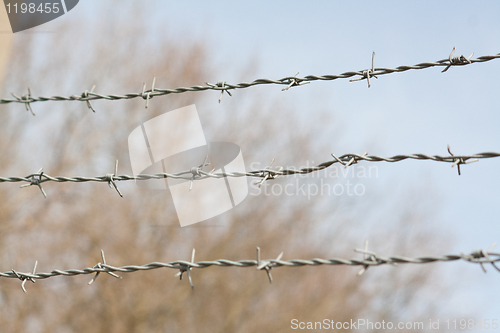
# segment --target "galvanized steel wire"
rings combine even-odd
[[[153,79],[152,88],[147,91],[144,83],[142,91],[138,93],[118,94],[101,94],[94,92],[95,86],[89,91],[87,90],[80,94],[68,96],[56,96],[46,97],[42,96],[36,97],[32,96],[30,88],[28,88],[28,94],[21,96],[12,93],[14,99],[0,99],[0,104],[15,103],[24,103],[27,111],[28,110],[34,115],[30,103],[52,101],[80,101],[85,102],[88,108],[95,112],[94,108],[90,102],[96,100],[104,99],[107,100],[117,100],[138,98],[140,97],[146,100],[146,107],[149,100],[154,97],[189,92],[196,92],[210,90],[215,90],[221,92],[219,99],[219,103],[225,90],[231,96],[230,90],[243,89],[258,85],[285,85],[284,91],[292,87],[302,85],[314,81],[329,81],[354,77],[351,81],[367,80],[370,87],[370,78],[398,72],[404,72],[409,70],[424,69],[434,67],[446,67],[442,72],[446,71],[452,66],[462,66],[489,61],[500,58],[500,54],[481,56],[475,59],[471,58],[473,54],[469,57],[461,56],[453,57],[455,47],[447,59],[444,59],[433,62],[425,62],[414,65],[404,65],[393,68],[374,68],[374,52],[372,59],[372,68],[370,69],[355,71],[350,71],[339,74],[323,75],[308,75],[303,77],[291,76],[278,79],[258,79],[251,82],[244,82],[236,84],[231,84],[224,81],[220,81],[215,84],[209,83],[205,85],[197,85],[189,87],[181,87],[170,89],[165,89],[155,88],[155,79]]]
[[[143,265],[130,265],[119,267],[106,264],[104,253],[101,249],[102,261],[91,268],[62,270],[56,269],[46,273],[36,273],[37,261],[31,273],[23,273],[15,271],[0,273],[0,277],[9,278],[19,278],[22,282],[22,288],[25,293],[25,282],[30,281],[34,283],[36,279],[44,279],[57,276],[72,276],[97,273],[88,284],[92,284],[100,273],[107,273],[116,278],[120,278],[115,272],[128,273],[163,268],[168,268],[180,270],[176,276],[180,276],[181,280],[184,272],[188,273],[191,286],[193,288],[190,270],[194,268],[206,268],[211,266],[226,267],[252,267],[257,266],[258,270],[266,271],[271,283],[272,279],[270,272],[272,268],[330,265],[363,266],[358,275],[363,274],[369,267],[385,265],[410,264],[424,264],[436,262],[445,262],[461,260],[479,264],[486,273],[485,264],[490,264],[500,273],[500,270],[494,263],[500,261],[500,253],[491,252],[495,244],[488,250],[478,250],[468,254],[457,254],[438,256],[429,256],[414,258],[410,258],[402,256],[382,257],[367,249],[367,242],[365,242],[365,249],[355,249],[354,251],[363,254],[364,259],[351,259],[333,258],[327,259],[315,258],[308,260],[299,259],[281,260],[282,252],[277,259],[260,259],[260,248],[257,247],[257,260],[241,260],[235,261],[224,259],[209,261],[194,262],[194,248],[191,261],[177,260],[165,263],[161,262],[153,262]]]
[[[40,185],[46,182],[73,182],[77,183],[86,182],[106,182],[117,190],[120,196],[123,196],[116,185],[116,181],[122,181],[160,179],[170,178],[175,179],[183,179],[192,181],[210,178],[237,177],[256,177],[262,179],[255,184],[261,185],[265,181],[269,179],[274,179],[280,176],[285,176],[297,174],[307,174],[320,171],[333,165],[339,163],[347,167],[361,161],[376,162],[399,162],[407,159],[420,160],[427,160],[439,162],[451,163],[459,168],[461,164],[466,164],[483,159],[500,157],[500,152],[487,152],[470,155],[451,155],[449,148],[450,156],[445,156],[421,154],[396,155],[391,157],[371,156],[364,154],[345,154],[339,157],[332,154],[333,159],[319,164],[316,166],[297,169],[282,169],[274,170],[270,168],[271,164],[267,168],[243,172],[207,172],[203,171],[201,166],[195,167],[189,170],[175,173],[139,174],[135,176],[127,175],[117,175],[117,163],[114,174],[109,173],[102,176],[87,177],[83,176],[75,176],[71,177],[59,176],[54,177],[44,173],[41,168],[37,173],[30,174],[24,177],[0,177],[0,183],[7,182],[26,182],[21,187],[34,185],[39,187],[43,195],[46,196],[45,192]]]

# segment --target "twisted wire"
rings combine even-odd
[[[452,163],[455,165],[466,164],[481,159],[500,157],[500,153],[496,152],[485,152],[472,155],[460,155],[445,156],[420,154],[397,155],[390,157],[370,156],[355,154],[347,154],[337,157],[332,154],[334,159],[321,163],[316,166],[300,168],[301,169],[285,169],[273,170],[268,167],[263,169],[259,169],[246,172],[206,172],[196,167],[190,170],[176,173],[139,174],[135,176],[127,175],[123,175],[107,174],[103,176],[88,177],[82,176],[69,177],[59,176],[54,177],[44,173],[40,170],[37,172],[24,177],[0,177],[0,183],[5,182],[26,182],[27,184],[22,186],[36,185],[40,187],[40,184],[51,181],[54,182],[104,182],[113,183],[117,181],[143,180],[173,178],[171,179],[199,180],[210,178],[235,177],[255,177],[260,178],[273,179],[279,176],[284,176],[298,174],[307,174],[323,170],[337,163],[347,166],[363,161],[374,162],[388,162],[393,163],[402,161],[407,159],[420,160],[428,160],[438,162]]]
[[[373,252],[365,250],[356,249],[355,252],[365,253],[365,259],[351,259],[333,258],[327,259],[315,258],[307,260],[301,259],[282,260],[277,259],[253,260],[239,260],[235,261],[224,259],[209,261],[192,262],[181,260],[177,260],[165,263],[159,262],[153,262],[143,265],[130,265],[119,267],[100,263],[91,268],[59,270],[55,269],[50,272],[42,273],[23,273],[15,271],[0,273],[0,277],[9,278],[17,278],[22,280],[35,279],[44,279],[57,276],[72,276],[99,273],[111,273],[116,272],[129,273],[139,271],[144,271],[162,268],[167,268],[183,270],[185,271],[192,268],[206,268],[211,266],[224,267],[251,267],[260,265],[259,269],[267,268],[312,266],[331,265],[364,266],[364,267],[401,264],[424,264],[436,262],[447,262],[461,260],[482,265],[487,264],[492,264],[496,269],[500,271],[494,263],[500,261],[500,254],[482,250],[475,251],[470,254],[456,254],[437,256],[428,256],[415,258],[411,258],[402,256],[382,257],[377,255]]]
[[[251,82],[244,82],[236,84],[231,84],[224,81],[220,81],[216,84],[206,83],[206,85],[197,85],[189,87],[181,87],[170,89],[162,89],[154,87],[154,79],[152,89],[146,90],[144,85],[142,92],[119,95],[115,94],[100,94],[93,91],[95,86],[89,92],[88,90],[79,95],[46,97],[42,96],[36,97],[32,96],[30,89],[28,94],[21,97],[12,93],[15,99],[0,99],[0,104],[15,103],[23,103],[33,112],[29,103],[51,101],[82,101],[87,103],[87,106],[95,112],[89,101],[104,99],[107,100],[117,100],[138,98],[140,97],[148,101],[155,96],[212,90],[221,91],[221,98],[224,91],[230,95],[230,90],[243,89],[258,85],[286,85],[287,87],[281,90],[286,90],[293,86],[298,86],[310,82],[319,80],[324,81],[332,81],[338,79],[344,79],[359,76],[355,80],[363,80],[372,77],[411,70],[424,69],[438,66],[448,68],[452,66],[462,66],[489,61],[500,58],[500,54],[481,56],[475,59],[466,58],[462,56],[452,58],[453,51],[449,58],[440,60],[433,62],[425,62],[414,65],[404,65],[393,68],[373,68],[368,70],[350,71],[339,74],[325,75],[309,75],[302,77],[290,76],[275,80],[271,79],[258,79]]]

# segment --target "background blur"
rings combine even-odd
[[[140,4],[130,1],[82,1],[70,13],[41,26],[12,35],[2,6],[0,13],[0,97],[25,94],[29,85],[34,96],[78,95],[96,85],[96,93],[115,94],[138,92],[156,76],[156,88],[170,88],[222,81],[234,83],[262,78],[275,79],[295,74],[334,74],[371,67],[371,51],[376,51],[375,67],[394,67],[447,58],[454,45],[457,55],[488,55],[500,52],[499,4],[495,1],[424,4],[417,2],[273,2],[255,1],[251,3],[148,1]],[[19,189],[19,183],[0,184],[0,271],[30,271],[38,259],[38,271],[90,267],[100,261],[100,249],[104,249],[108,264],[116,266],[187,259],[196,247],[196,261],[219,259],[255,259],[255,247],[260,245],[264,258],[274,258],[283,250],[285,259],[299,258],[362,257],[352,251],[369,238],[370,249],[381,255],[422,256],[473,251],[499,241],[498,204],[500,197],[499,158],[462,166],[462,177],[448,164],[425,161],[407,161],[396,163],[361,163],[357,166],[376,166],[378,177],[364,178],[300,177],[299,183],[362,184],[366,190],[364,196],[334,195],[298,196],[251,195],[232,211],[191,227],[180,228],[169,192],[144,190],[131,182],[118,183],[124,199],[104,183],[44,183],[47,199],[34,187]],[[441,67],[381,76],[368,90],[366,81],[315,82],[283,92],[280,86],[259,86],[237,91],[218,102],[219,93],[212,91],[154,97],[146,110],[142,99],[93,102],[95,114],[80,102],[33,103],[35,118],[20,104],[0,105],[0,175],[21,177],[42,168],[52,176],[93,176],[113,172],[115,158],[120,160],[118,174],[132,174],[126,139],[133,128],[159,114],[195,103],[208,141],[229,141],[240,145],[248,170],[254,162],[263,167],[275,158],[275,166],[305,166],[331,160],[330,154],[361,153],[384,156],[414,153],[447,155],[447,143],[456,155],[500,150],[498,97],[500,60],[450,69],[444,74]],[[177,271],[164,269],[122,275],[120,281],[103,274],[88,288],[91,276],[57,277],[26,284],[28,294],[24,296],[18,279],[0,279],[0,325],[2,331],[61,332],[235,332],[290,331],[290,321],[353,320],[417,321],[465,319],[498,319],[499,274],[490,266],[486,275],[479,267],[463,262],[375,267],[356,278],[359,267],[274,268],[272,286],[264,273],[251,268],[210,268],[192,270],[195,290],[173,276]],[[272,181],[284,185],[298,181],[293,176]]]

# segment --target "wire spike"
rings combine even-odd
[[[30,183],[28,184],[21,185],[20,188],[22,188],[34,185],[39,187],[40,190],[44,197],[45,198],[47,198],[47,196],[41,185],[43,173],[43,168],[40,168],[37,172],[37,173],[31,175]],[[35,177],[39,176],[38,177],[38,178]]]
[[[117,158],[115,165],[115,167],[114,174],[106,174],[105,178],[108,182],[108,186],[111,188],[114,188],[120,196],[121,197],[123,198],[123,196],[121,192],[117,186],[114,178],[117,174],[118,164],[118,160]]]
[[[464,163],[463,162],[460,158],[456,158],[458,159],[455,159],[451,167],[457,166],[458,172],[459,177],[461,175],[460,164]],[[450,151],[450,146],[448,143],[447,148],[447,149],[450,155],[453,156],[455,155]],[[451,55],[450,56],[451,58]]]
[[[276,179],[279,175],[271,172],[272,170],[270,169],[275,160],[274,157],[272,160],[266,168],[262,171],[263,177],[261,180],[254,182],[254,185],[258,185],[259,189],[265,181],[269,179]],[[278,172],[282,171],[284,167],[280,167],[277,171]]]
[[[226,87],[226,81],[218,81],[217,84],[213,84],[206,82],[204,83],[209,86],[213,89],[215,90],[219,90],[221,91],[218,101],[220,104],[224,91],[230,96],[232,96],[232,95],[228,89],[233,89],[235,88]],[[219,89],[219,88],[223,88],[224,89]]]
[[[26,110],[31,112],[34,117],[35,115],[35,114],[31,107],[32,97],[30,87],[28,87],[28,94],[20,97],[13,93],[10,94],[15,98],[17,102],[24,103]]]
[[[344,164],[346,169],[348,166],[349,168],[349,166],[357,163],[356,157],[354,156],[353,156],[350,161],[346,164]],[[368,155],[368,152],[366,152],[360,155],[363,157]]]
[[[27,275],[23,273],[17,272],[13,269],[12,270],[13,274],[19,279],[23,282],[22,283],[21,286],[24,293],[26,294],[27,292],[25,288],[25,284],[27,280],[32,281],[30,282],[35,283],[35,281],[33,277],[27,276]],[[37,261],[35,261],[34,267],[32,272],[31,275],[35,275],[37,265]]]
[[[368,252],[368,240],[365,240],[364,247],[364,252],[366,253],[363,253],[363,258],[365,261],[371,258],[371,257],[366,254],[367,250]],[[364,265],[362,269],[357,273],[357,276],[361,276],[369,267],[369,265]]]
[[[101,253],[102,263],[100,262],[93,267],[95,269],[104,269],[104,273],[105,272],[112,276],[116,278],[121,279],[121,277],[114,273],[106,270],[106,262],[104,252],[101,248]],[[90,286],[97,278],[100,275],[101,271],[97,271],[95,276],[89,281],[88,286]]]
[[[208,152],[204,159],[203,163],[195,167],[191,168],[190,172],[192,173],[192,177],[190,181],[190,186],[189,191],[193,190],[192,189],[193,183],[196,178],[196,177],[200,177],[204,167],[207,165],[209,165],[210,163],[207,164],[207,161],[209,157],[209,156]],[[211,173],[216,169],[212,169]]]
[[[273,281],[272,276],[270,272],[271,270],[274,266],[271,266],[274,264],[269,260],[261,260],[260,251],[260,247],[256,247],[257,253],[257,270],[265,270],[267,274],[270,284]],[[281,252],[278,256],[276,260],[276,261],[280,261],[282,257],[284,252]]]
[[[440,71],[443,73],[447,71],[451,66],[455,65],[459,65],[472,64],[471,59],[474,54],[474,52],[468,57],[466,57],[463,55],[455,57],[453,57],[453,55],[455,51],[455,47],[453,47],[453,49],[450,54],[448,59],[449,61],[449,63],[444,70]]]
[[[344,161],[340,160],[337,156],[332,153],[331,152],[331,156],[335,159],[334,160],[345,166],[346,164]]]
[[[85,101],[86,101],[87,107],[93,111],[94,113],[96,112],[90,101],[90,100],[87,99],[89,97],[89,94],[92,94],[96,86],[94,85],[93,85],[90,91],[90,93],[87,89],[86,91],[82,93],[81,97],[86,99]]]
[[[296,72],[293,76],[294,77],[293,79],[288,79],[289,83],[287,87],[283,88],[282,91],[286,91],[290,89],[291,87],[298,86],[310,83],[310,81],[303,80],[299,78],[295,78],[296,77],[299,73],[300,72]]]
[[[146,92],[146,83],[143,83],[143,87],[141,95],[142,98],[146,100],[146,104],[145,107],[147,110],[149,101],[153,96],[150,95],[155,92],[155,86],[156,76],[154,76],[153,79],[152,83],[152,87],[151,91]]]
[[[176,277],[179,276],[181,281],[182,279],[184,271],[185,273],[186,271],[188,275],[188,279],[192,290],[194,290],[194,286],[192,281],[191,272],[190,272],[192,268],[191,266],[183,264],[180,264],[179,267],[179,272],[175,274]],[[194,264],[195,251],[194,247],[193,249],[191,259],[191,263]]]
[[[373,50],[372,57],[372,65],[371,69],[364,70],[360,73],[362,73],[362,77],[358,78],[351,79],[349,82],[358,81],[362,80],[367,79],[368,84],[368,88],[372,87],[371,86],[370,76],[371,77],[373,77],[377,79],[379,78],[374,74],[375,70],[374,63],[375,53]]]

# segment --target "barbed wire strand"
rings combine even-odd
[[[243,89],[258,85],[287,85],[281,91],[286,91],[292,87],[299,86],[318,80],[325,81],[357,77],[349,81],[367,80],[369,88],[371,85],[370,78],[398,72],[404,72],[410,70],[425,69],[438,66],[446,68],[441,72],[446,72],[451,66],[462,66],[489,61],[500,58],[500,53],[495,55],[487,55],[472,59],[473,52],[468,58],[462,55],[453,57],[455,50],[454,47],[448,58],[432,62],[425,62],[414,65],[404,65],[393,68],[375,68],[375,51],[372,55],[372,68],[358,71],[350,71],[339,74],[327,75],[309,75],[302,77],[297,77],[298,72],[293,76],[285,77],[277,80],[269,79],[258,79],[251,82],[244,82],[236,84],[230,84],[225,81],[220,81],[215,84],[205,82],[205,86],[199,85],[188,87],[180,87],[172,89],[163,89],[155,88],[156,75],[153,79],[152,88],[147,91],[145,82],[141,92],[121,95],[113,94],[99,94],[94,92],[95,84],[90,91],[86,90],[82,94],[69,96],[33,97],[28,87],[28,94],[21,96],[16,95],[12,93],[14,99],[0,99],[0,104],[15,103],[24,103],[27,110],[34,114],[30,103],[50,101],[80,101],[85,102],[88,108],[95,112],[95,110],[90,101],[103,99],[110,100],[118,100],[139,98],[143,98],[146,102],[146,109],[150,100],[154,97],[189,92],[196,92],[210,90],[220,91],[219,104],[225,91],[231,96],[230,90]]]
[[[282,167],[277,170],[273,170],[270,168],[274,160],[265,168],[246,172],[206,172],[202,170],[204,165],[199,165],[188,170],[176,173],[139,174],[135,176],[127,175],[116,175],[118,165],[118,161],[116,161],[114,174],[107,174],[103,176],[88,177],[82,176],[67,177],[61,176],[54,177],[42,172],[43,168],[37,172],[24,177],[0,177],[0,183],[7,182],[27,182],[20,187],[26,187],[34,185],[39,187],[45,198],[46,194],[41,185],[42,183],[49,182],[74,182],[78,183],[83,182],[107,182],[111,188],[115,189],[122,198],[123,196],[116,184],[117,181],[131,181],[172,178],[173,179],[182,179],[192,181],[210,178],[237,177],[256,177],[261,179],[254,184],[261,186],[263,182],[283,176],[298,174],[307,174],[320,171],[338,163],[342,164],[346,168],[361,161],[376,162],[388,162],[393,163],[402,161],[407,159],[420,160],[427,160],[439,162],[452,163],[452,167],[457,166],[459,175],[461,174],[460,165],[479,161],[479,159],[493,158],[500,157],[500,152],[487,152],[470,155],[464,155],[460,156],[452,154],[448,145],[449,156],[445,156],[421,154],[398,155],[390,157],[370,156],[366,153],[360,154],[346,154],[338,157],[331,153],[333,160],[327,161],[311,167],[306,167],[298,169],[285,169]]]
[[[257,270],[265,270],[271,284],[273,280],[270,272],[272,268],[332,265],[363,266],[361,271],[356,275],[362,275],[368,268],[373,266],[405,264],[426,264],[436,262],[447,262],[461,260],[473,263],[479,264],[486,274],[485,264],[490,264],[500,273],[500,268],[494,264],[500,260],[500,253],[492,253],[495,243],[487,250],[477,250],[467,254],[458,254],[412,258],[402,256],[382,257],[372,251],[368,251],[366,240],[364,249],[354,249],[355,252],[363,254],[363,259],[351,259],[333,258],[327,259],[315,258],[308,260],[299,259],[281,260],[283,252],[275,259],[269,259],[261,260],[260,255],[260,248],[257,246],[257,260],[241,260],[235,261],[224,259],[209,261],[194,262],[195,251],[193,248],[191,261],[176,260],[167,263],[153,262],[143,265],[131,265],[116,267],[106,264],[103,250],[101,250],[102,263],[100,262],[91,268],[60,270],[56,269],[46,273],[35,272],[37,261],[31,274],[15,271],[0,273],[0,277],[9,278],[16,278],[22,281],[22,289],[26,294],[25,282],[30,281],[34,283],[36,279],[44,279],[57,276],[74,276],[88,274],[96,274],[87,285],[91,285],[96,279],[100,273],[107,273],[116,278],[122,278],[113,272],[128,273],[163,268],[179,269],[176,275],[182,279],[183,272],[187,272],[191,288],[194,289],[191,274],[191,270],[195,268],[206,268],[211,266],[224,267],[251,267],[256,266]]]
[[[257,260],[244,260],[234,261],[223,259],[208,261],[194,262],[195,249],[190,262],[179,260],[167,263],[155,262],[140,266],[132,265],[116,267],[107,264],[102,249],[101,251],[102,263],[96,264],[93,268],[61,270],[54,270],[49,273],[36,273],[37,260],[31,273],[24,273],[15,271],[0,273],[0,277],[16,278],[22,281],[22,290],[26,293],[25,282],[57,276],[74,276],[84,274],[96,274],[88,284],[92,284],[101,272],[107,273],[116,278],[121,278],[113,272],[132,272],[162,268],[171,268],[180,270],[176,275],[182,279],[183,273],[187,272],[191,288],[194,289],[191,274],[192,268],[205,268],[210,266],[229,267],[246,267],[257,266],[257,270],[265,270],[272,284],[271,268],[332,265],[363,266],[357,275],[361,275],[371,266],[406,264],[421,264],[462,260],[479,264],[485,273],[484,264],[490,263],[496,270],[500,270],[494,263],[500,261],[500,253],[491,252],[495,244],[488,251],[480,250],[474,251],[470,254],[451,255],[410,258],[400,256],[382,257],[367,249],[369,242],[365,242],[364,250],[355,249],[356,252],[363,254],[363,260],[338,258],[324,259],[315,258],[308,260],[297,259],[289,260],[281,260],[283,252],[275,259],[260,260],[260,247],[257,247]],[[359,76],[349,81],[367,80],[369,88],[371,77],[416,69],[424,69],[437,66],[445,66],[444,73],[452,66],[461,66],[500,58],[500,54],[479,57],[471,60],[473,53],[468,57],[463,56],[453,57],[455,47],[448,58],[434,62],[426,62],[411,66],[399,66],[395,68],[374,68],[375,52],[372,53],[372,69],[346,72],[336,75],[330,75],[297,77],[298,72],[293,76],[277,80],[263,79],[235,84],[229,84],[222,80],[214,84],[208,83],[204,86],[181,87],[173,89],[159,89],[154,87],[156,78],[154,76],[151,90],[146,90],[144,83],[142,92],[122,95],[103,95],[94,92],[95,86],[79,95],[44,97],[33,97],[29,86],[27,95],[19,96],[12,93],[14,99],[0,99],[0,104],[15,103],[24,103],[26,109],[35,115],[30,103],[48,101],[84,101],[89,109],[96,112],[90,101],[102,99],[111,100],[130,99],[140,97],[146,100],[146,109],[150,99],[157,96],[193,91],[220,90],[219,104],[224,91],[231,96],[230,90],[241,89],[257,85],[271,84],[286,85],[281,91],[318,80],[328,81]],[[122,196],[115,181],[173,178],[191,180],[199,180],[207,178],[236,177],[260,177],[259,186],[268,179],[274,179],[281,175],[306,174],[322,170],[336,163],[340,163],[347,167],[360,161],[379,162],[398,162],[406,159],[427,160],[452,163],[452,168],[456,165],[460,176],[460,165],[477,161],[484,158],[500,157],[500,153],[491,152],[460,156],[453,155],[448,145],[449,156],[419,154],[397,155],[389,158],[364,154],[347,154],[337,157],[332,153],[333,160],[322,163],[314,167],[295,169],[286,169],[272,170],[271,166],[274,160],[264,169],[247,172],[204,172],[200,167],[174,174],[162,173],[153,175],[141,174],[135,176],[117,175],[118,160],[115,166],[115,173],[97,177],[53,177],[45,174],[42,168],[36,173],[23,177],[0,177],[0,182],[28,182],[23,187],[34,185],[38,186],[44,196],[47,196],[40,184],[48,181],[61,182],[106,182]]]

